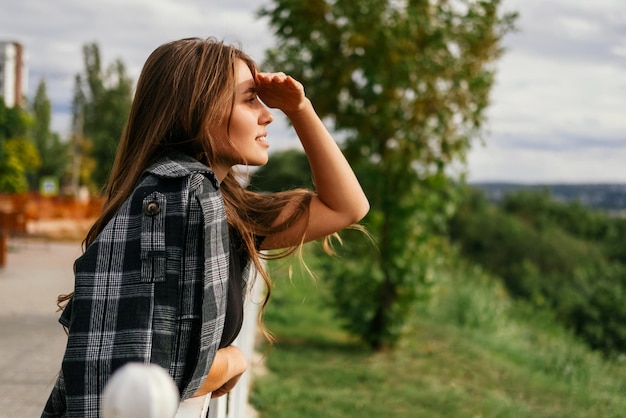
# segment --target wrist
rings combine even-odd
[[[292,122],[308,112],[313,109],[311,101],[306,97],[304,98],[298,107],[295,109],[287,111],[284,111],[285,114]]]

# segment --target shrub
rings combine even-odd
[[[609,221],[603,224],[601,216],[587,214],[578,204],[571,204],[571,212],[567,211],[567,205],[550,203],[541,196],[534,199],[529,194],[505,199],[504,210],[488,204],[478,195],[472,193],[451,222],[450,235],[465,256],[481,265],[488,271],[502,278],[512,296],[530,301],[536,306],[546,307],[554,311],[561,323],[573,330],[592,347],[608,353],[626,352],[626,267],[607,256],[606,242],[600,238],[607,235]],[[574,220],[579,213],[587,227],[574,227]]]

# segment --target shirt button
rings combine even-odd
[[[149,202],[146,206],[145,210],[145,214],[149,216],[153,216],[157,215],[160,211],[160,208],[158,203],[153,201],[154,202]]]

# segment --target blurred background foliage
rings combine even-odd
[[[576,203],[556,202],[547,193],[522,191],[506,196],[499,206],[489,204],[483,196],[475,190],[468,189],[464,202],[450,222],[450,240],[459,246],[463,255],[502,279],[511,295],[525,300],[538,307],[552,310],[563,325],[572,330],[593,348],[614,354],[626,352],[626,270],[623,241],[626,234],[626,219],[610,217]]]
[[[449,248],[458,247],[460,256],[480,266],[502,280],[510,296],[527,301],[539,309],[550,309],[566,329],[571,329],[591,347],[609,354],[626,351],[626,307],[625,299],[626,219],[591,210],[582,204],[557,202],[546,193],[521,192],[510,194],[497,206],[465,184],[465,152],[480,139],[495,73],[494,63],[502,53],[501,38],[514,29],[516,14],[500,12],[500,1],[439,2],[423,1],[348,0],[299,2],[276,0],[263,7],[258,14],[268,20],[277,40],[274,48],[268,49],[266,67],[284,70],[302,81],[318,112],[342,140],[341,145],[362,182],[373,207],[364,222],[373,240],[353,230],[343,233],[344,246],[338,247],[342,262],[327,257],[318,267],[333,290],[333,308],[345,328],[376,349],[393,348],[403,335],[408,320],[420,302],[427,300],[438,279],[436,272],[451,259]],[[23,108],[7,108],[0,99],[0,191],[14,193],[37,189],[42,177],[57,176],[65,192],[76,194],[80,185],[99,192],[106,181],[130,105],[133,84],[120,60],[104,65],[96,42],[83,45],[83,71],[76,75],[72,110],[73,131],[66,141],[50,130],[51,104],[47,97],[45,80],[39,81],[34,98]],[[305,155],[298,150],[275,152],[268,164],[253,174],[249,187],[263,192],[293,187],[314,187]]]
[[[37,192],[43,178],[54,177],[61,186],[62,193],[76,196],[80,187],[85,187],[95,194],[99,193],[106,182],[114,157],[116,148],[129,112],[132,95],[133,81],[127,76],[124,64],[119,59],[103,69],[98,44],[89,42],[83,46],[84,71],[76,75],[72,108],[72,130],[69,138],[64,139],[50,129],[52,105],[47,95],[45,79],[39,80],[34,98],[25,106],[8,108],[0,97],[0,193],[12,193]]]

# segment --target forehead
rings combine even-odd
[[[255,82],[252,73],[250,69],[244,61],[237,59],[235,65],[236,89],[238,93],[244,93],[250,89],[255,87]]]

